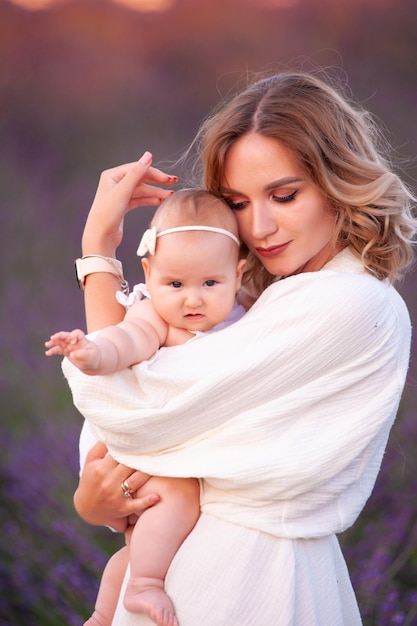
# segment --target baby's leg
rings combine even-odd
[[[111,626],[113,619],[129,559],[128,547],[124,547],[117,552],[111,557],[106,566],[103,573],[93,615],[85,622],[84,626]]]
[[[134,613],[145,613],[159,626],[178,626],[172,602],[164,591],[164,580],[171,561],[182,543],[196,523],[200,513],[199,500],[199,487],[197,479],[151,477],[138,493],[142,496],[148,493],[158,493],[161,499],[156,505],[146,510],[139,518],[132,532],[129,548],[131,575],[126,591],[124,603],[126,609]]]

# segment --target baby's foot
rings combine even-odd
[[[124,605],[127,610],[133,613],[143,613],[147,615],[159,626],[179,626],[175,613],[173,604],[167,595],[164,590],[164,583],[161,579],[137,577],[139,578],[131,578],[127,586],[124,601]]]
[[[83,626],[111,626],[112,620],[112,618],[108,619],[102,614],[95,610],[92,616],[85,622]]]

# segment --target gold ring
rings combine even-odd
[[[121,485],[121,487],[123,494],[125,497],[129,497],[133,494],[133,490],[129,487],[127,480],[124,480]]]

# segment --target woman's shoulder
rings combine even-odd
[[[367,308],[380,310],[385,309],[409,320],[407,308],[404,301],[393,285],[387,279],[380,280],[365,269],[361,261],[350,249],[346,248],[332,259],[317,275],[324,291],[328,291],[335,297],[339,298],[344,307],[351,302],[354,306],[359,307],[363,310]]]
[[[273,283],[259,298],[252,310],[271,308],[282,311],[284,306],[290,310],[294,320],[303,318],[311,322],[318,317],[322,320],[332,321],[343,318],[345,324],[349,318],[354,326],[366,319],[384,319],[386,324],[393,326],[397,324],[409,326],[410,322],[406,305],[394,287],[387,281],[378,279],[365,270],[360,260],[348,250],[344,250],[319,271],[299,274]]]
[[[361,260],[353,251],[350,247],[346,247],[337,254],[323,266],[322,271],[332,271],[344,273],[359,274],[365,274],[366,271]]]
[[[370,299],[375,296],[385,298],[389,293],[396,292],[387,280],[380,280],[365,269],[361,261],[350,249],[346,248],[330,260],[321,270],[313,272],[305,272],[282,279],[275,282],[261,294],[272,298],[284,293],[301,292],[316,292],[321,296],[326,293],[338,293],[347,297],[352,297],[356,300],[358,296]]]

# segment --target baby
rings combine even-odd
[[[236,302],[236,293],[240,287],[246,261],[241,257],[235,217],[232,211],[222,200],[203,190],[189,189],[179,191],[162,203],[156,211],[150,227],[144,234],[138,249],[142,262],[146,284],[134,287],[134,301],[121,324],[103,329],[90,340],[81,330],[55,333],[45,344],[47,356],[59,354],[67,357],[75,366],[88,375],[107,375],[147,360],[160,348],[182,344],[202,333],[216,331],[238,320],[245,312]],[[159,478],[167,483],[166,489],[157,488],[162,498],[157,505],[146,510],[126,534],[128,545],[111,558],[103,575],[94,613],[85,626],[110,626],[128,560],[130,564],[130,577],[124,600],[126,610],[146,614],[159,626],[179,626],[172,602],[164,590],[165,575],[176,552],[197,521],[199,514],[199,486],[196,478]],[[128,496],[132,495],[125,480],[121,490]]]

